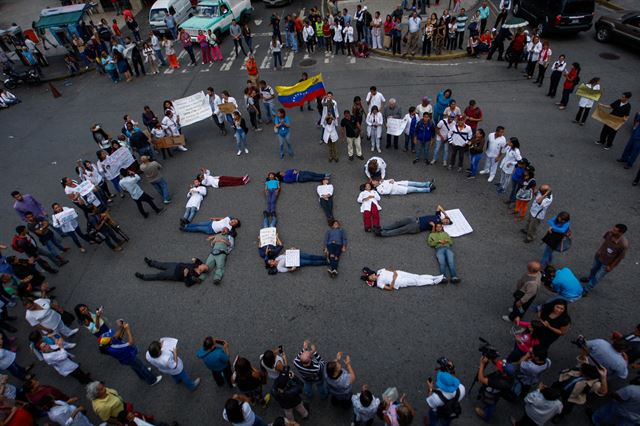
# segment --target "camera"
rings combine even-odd
[[[586,349],[586,340],[584,336],[580,335],[575,339],[570,342],[575,345],[581,349]]]
[[[500,357],[498,350],[486,340],[481,337],[479,337],[481,344],[478,350],[483,356],[492,361]]]
[[[454,375],[455,373],[455,365],[449,360],[445,357],[441,357],[437,359],[438,368],[436,368],[436,371],[440,371],[452,374]]]

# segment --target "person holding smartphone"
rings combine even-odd
[[[233,387],[231,379],[232,375],[231,366],[229,358],[229,346],[228,342],[222,339],[214,338],[211,336],[207,336],[204,340],[202,346],[198,351],[196,356],[203,361],[205,365],[212,373],[214,379],[219,387],[223,387],[226,382],[229,387]]]

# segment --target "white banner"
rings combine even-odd
[[[69,209],[53,215],[57,222],[61,225],[63,225],[74,220],[75,218],[76,220],[78,216],[76,211],[72,209]]]
[[[85,180],[78,184],[76,188],[76,192],[78,192],[81,196],[85,196],[90,193],[93,192],[94,188],[95,188],[92,182],[88,180]]]
[[[269,227],[267,228],[262,228],[260,231],[260,247],[263,247],[267,245],[271,245],[275,246],[277,243],[277,231],[275,227]]]
[[[285,266],[288,267],[299,267],[300,265],[300,250],[294,249],[289,249],[291,250],[286,250],[285,255]]]
[[[106,176],[109,180],[113,179],[119,175],[120,169],[129,167],[135,160],[127,148],[121,147],[108,156],[103,162],[104,167]]]
[[[213,113],[210,105],[204,93],[202,91],[188,97],[174,100],[173,103],[175,109],[180,118],[180,126],[184,127],[194,123],[211,117]]]
[[[404,119],[388,118],[386,125],[386,133],[395,136],[401,135],[404,131],[409,120]]]

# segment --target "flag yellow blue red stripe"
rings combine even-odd
[[[326,93],[321,73],[298,83],[293,86],[276,86],[279,101],[284,108],[289,108],[302,105],[306,102],[314,99],[319,96],[324,96]]]

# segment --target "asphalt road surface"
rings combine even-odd
[[[75,352],[84,369],[116,389],[141,411],[186,425],[222,424],[221,410],[231,391],[218,388],[195,354],[203,337],[210,334],[229,340],[232,352],[248,357],[256,366],[261,352],[281,344],[292,359],[306,337],[315,342],[326,360],[340,350],[350,355],[358,377],[355,389],[367,382],[377,395],[392,385],[407,395],[420,417],[426,414],[425,380],[434,375],[435,359],[445,355],[456,363],[459,376],[467,386],[473,380],[479,358],[477,336],[485,337],[507,355],[512,346],[511,327],[500,319],[510,304],[516,280],[524,272],[527,261],[541,258],[542,243],[522,244],[522,235],[492,186],[483,179],[468,181],[463,174],[438,166],[412,165],[410,155],[401,151],[383,151],[390,178],[414,180],[436,178],[436,192],[383,199],[382,221],[432,212],[437,204],[462,209],[475,232],[454,241],[461,284],[406,289],[391,293],[369,288],[359,280],[360,267],[395,268],[417,273],[437,273],[437,262],[424,234],[383,239],[364,233],[356,197],[364,178],[362,161],[347,162],[345,144],[340,143],[340,163],[328,163],[326,148],[318,143],[317,112],[290,110],[295,158],[279,159],[276,137],[269,126],[248,135],[250,154],[237,157],[232,136],[221,137],[210,120],[185,127],[189,150],[163,162],[173,201],[164,214],[142,220],[130,198],[115,200],[112,213],[132,239],[121,254],[93,245],[84,256],[74,248],[68,255],[70,263],[50,279],[68,311],[81,302],[93,307],[103,305],[110,323],[121,317],[130,322],[142,354],[151,340],[165,336],[176,336],[188,373],[204,380],[195,394],[167,379],[151,389],[115,360],[99,355],[94,338],[81,330]],[[619,133],[611,152],[594,144],[601,126],[590,119],[583,128],[571,123],[578,104],[574,95],[564,113],[538,88],[501,62],[467,59],[452,62],[419,63],[383,58],[356,59],[312,54],[313,66],[301,68],[301,53],[283,70],[261,69],[261,77],[273,85],[295,83],[303,70],[312,75],[322,71],[327,88],[335,93],[341,110],[350,107],[353,96],[364,97],[372,83],[388,98],[395,97],[404,110],[449,86],[462,108],[474,98],[486,115],[481,127],[489,133],[498,125],[506,126],[506,135],[520,138],[522,154],[536,166],[538,182],[552,185],[555,198],[550,215],[566,210],[572,214],[573,248],[555,259],[558,265],[571,267],[579,276],[587,272],[603,233],[616,222],[626,223],[632,248],[626,259],[588,298],[570,306],[573,329],[550,350],[554,369],[543,378],[551,384],[559,369],[573,365],[577,351],[569,342],[576,334],[606,338],[612,330],[630,331],[637,322],[638,233],[638,188],[630,186],[636,171],[624,170],[616,161],[631,131],[628,124]],[[0,113],[4,203],[0,203],[2,240],[8,246],[17,221],[9,194],[14,189],[33,194],[46,204],[65,201],[59,178],[72,175],[76,159],[95,159],[96,148],[88,128],[97,121],[113,134],[120,130],[123,113],[138,119],[145,104],[160,114],[162,100],[179,98],[213,86],[218,93],[226,89],[240,101],[247,76],[237,58],[227,66],[198,67],[113,85],[108,78],[91,73],[75,79],[70,87],[58,86],[64,96],[54,100],[45,87],[15,90],[24,102]],[[335,212],[349,234],[349,249],[342,259],[339,277],[331,280],[323,267],[309,267],[292,274],[268,276],[255,251],[264,203],[262,180],[268,171],[292,168],[333,173]],[[188,186],[200,165],[223,175],[252,175],[249,186],[210,190],[195,221],[230,214],[243,220],[222,286],[214,287],[210,281],[189,289],[179,283],[138,281],[132,273],[146,270],[142,257],[183,262],[194,256],[205,258],[209,250],[203,234],[183,234],[178,228]],[[601,76],[605,102],[612,102],[623,91],[633,91],[634,114],[640,93],[637,76],[638,55],[613,45],[598,45],[590,31],[574,37],[551,37],[554,55],[561,53],[582,65],[582,81]],[[279,232],[285,245],[320,254],[326,223],[315,194],[315,183],[284,185],[278,204]],[[308,425],[348,425],[352,417],[315,398]],[[35,371],[40,379],[84,398],[84,391],[73,379],[62,379],[51,369],[39,363]],[[522,409],[501,401],[494,423],[504,424]],[[480,424],[473,413],[475,392],[464,401],[461,424]],[[19,321],[22,365],[34,361],[27,349],[27,323]],[[258,64],[268,64],[267,35],[256,36]],[[254,18],[262,21],[254,32],[267,34],[269,12],[257,3]],[[282,413],[275,402],[267,410],[255,409],[267,421]],[[566,424],[587,421],[578,408]],[[225,39],[222,50],[226,58],[233,46]],[[615,53],[617,60],[603,60],[599,54]],[[150,184],[143,187],[159,200]],[[23,316],[20,306],[12,312]]]

